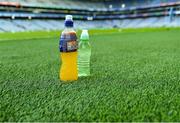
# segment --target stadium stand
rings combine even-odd
[[[24,6],[33,6],[31,7],[35,6],[42,7],[47,7],[62,8],[69,9],[67,8],[74,9],[79,9],[81,6],[81,9],[87,9],[87,8],[89,9],[106,8],[104,4],[101,3],[103,2],[90,2],[83,0],[5,0],[8,2],[15,2],[19,3]]]
[[[180,0],[119,0],[93,0],[89,1],[81,0],[8,0],[4,1],[0,0],[0,32],[16,32],[23,31],[46,30],[58,30],[63,29],[64,17],[67,14],[73,14],[75,22],[75,27],[80,29],[85,28],[128,28],[151,27],[160,27],[164,26],[169,27],[173,26],[175,27],[180,26]]]

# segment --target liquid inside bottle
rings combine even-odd
[[[78,76],[89,76],[90,74],[90,62],[91,50],[91,46],[89,42],[89,36],[87,30],[83,30],[83,32],[82,32],[79,44],[78,55]]]
[[[72,16],[66,16],[65,27],[61,35],[59,46],[60,52],[60,58],[62,63],[60,69],[60,73],[59,75],[61,80],[64,81],[71,81],[76,80],[78,79],[77,64],[77,38],[76,33],[73,28],[73,25]]]

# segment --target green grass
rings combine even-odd
[[[153,29],[134,29],[124,30],[115,29],[111,30],[94,30],[90,31],[91,35],[92,52],[91,63],[91,77],[80,78],[73,83],[68,84],[64,84],[58,79],[58,75],[60,63],[58,46],[59,34],[57,31],[51,32],[32,32],[9,34],[11,33],[0,34],[0,117],[0,121],[180,121],[180,46],[179,29],[158,29],[158,32]],[[12,39],[16,37],[16,40]]]

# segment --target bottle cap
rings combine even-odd
[[[89,37],[88,30],[84,30],[86,29],[82,30],[81,36],[80,39],[83,40],[89,40]]]
[[[66,15],[65,20],[73,20],[73,19],[72,15]]]
[[[65,20],[65,27],[73,27],[73,16],[71,15],[66,15]]]

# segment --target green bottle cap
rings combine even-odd
[[[88,30],[82,30],[82,32],[80,38],[82,40],[89,40],[89,37]]]

